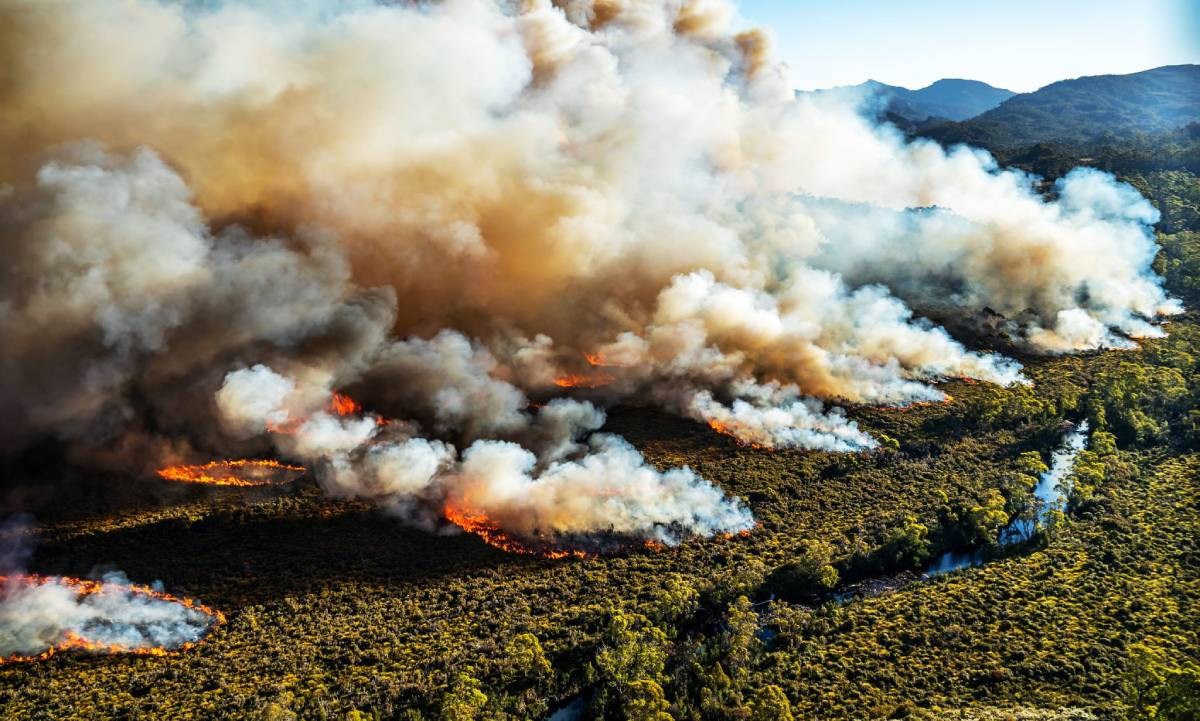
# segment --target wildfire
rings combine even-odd
[[[564,549],[548,546],[543,548],[535,547],[514,538],[500,529],[499,525],[482,513],[474,513],[447,504],[443,512],[445,518],[465,531],[478,536],[487,544],[507,552],[525,555],[534,555],[552,559],[573,558],[586,558],[590,555],[585,551],[570,549]]]
[[[720,434],[725,435],[731,438],[740,446],[761,450],[771,450],[768,446],[746,440],[733,431],[731,427],[715,419],[709,419],[708,424],[710,428]]]
[[[447,503],[443,511],[443,517],[463,530],[479,537],[487,544],[504,551],[516,554],[538,556],[550,559],[562,559],[567,558],[584,559],[593,557],[606,553],[639,548],[653,552],[664,551],[667,547],[664,543],[651,539],[634,540],[630,539],[607,539],[603,546],[587,551],[575,548],[568,548],[548,542],[530,542],[515,538],[502,530],[496,522],[483,513],[469,511]]]
[[[0,592],[11,592],[15,589],[35,589],[42,586],[53,584],[67,588],[81,598],[101,593],[120,593],[146,600],[175,604],[204,615],[209,619],[208,631],[227,622],[224,613],[189,598],[179,597],[159,591],[147,586],[132,584],[119,584],[95,580],[34,575],[0,575]],[[172,652],[185,651],[195,647],[200,640],[185,641],[171,647],[159,646],[141,646],[107,642],[93,639],[82,633],[68,630],[46,650],[34,655],[13,654],[5,657],[0,656],[0,665],[46,659],[58,653],[72,651],[107,654],[127,653],[137,655],[164,656]]]
[[[363,410],[363,406],[348,395],[335,391],[325,409],[328,413],[342,417],[361,414]],[[291,418],[281,423],[268,423],[266,428],[269,432],[285,435],[295,435],[303,424],[306,418]],[[388,420],[379,416],[375,416],[375,423],[380,426],[388,424]]]
[[[334,392],[329,404],[329,410],[333,413],[339,416],[346,416],[362,413],[362,406],[358,402],[346,395],[339,392]]]
[[[163,479],[186,483],[243,487],[268,485],[278,482],[279,472],[288,473],[301,473],[305,471],[304,467],[284,464],[270,459],[239,459],[235,460],[219,460],[200,465],[179,465],[158,469],[157,474]]]
[[[565,374],[554,379],[554,384],[559,387],[568,388],[598,388],[612,383],[616,378],[609,373],[592,373],[590,374]]]

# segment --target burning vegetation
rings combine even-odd
[[[588,373],[586,374],[566,374],[556,377],[554,381],[555,385],[562,388],[599,388],[610,384],[615,381],[615,377],[607,373]]]
[[[505,532],[500,524],[481,512],[472,512],[448,503],[443,510],[444,518],[464,531],[477,536],[490,546],[511,553],[534,556],[550,559],[585,559],[618,552],[637,550],[660,552],[668,548],[667,544],[653,539],[624,537],[610,533],[595,533],[582,536],[577,535],[565,540],[552,540],[544,538],[524,539]],[[751,532],[748,528],[735,533],[719,534],[719,538],[745,537]]]
[[[216,460],[202,465],[177,465],[158,469],[157,474],[165,480],[186,483],[219,486],[248,487],[280,484],[290,482],[306,471],[305,467],[285,464],[272,459],[239,459],[235,460]]]
[[[0,576],[0,617],[3,621],[4,634],[0,634],[0,665],[45,659],[59,653],[71,651],[104,654],[128,654],[160,656],[192,648],[215,627],[225,623],[225,614],[192,599],[174,596],[148,586],[129,583],[123,576],[113,575],[97,580],[52,576],[16,574]]]
[[[448,504],[443,510],[443,514],[446,519],[466,532],[477,536],[489,545],[507,552],[525,555],[534,555],[552,559],[573,558],[588,558],[591,554],[583,550],[561,548],[551,544],[534,544],[519,540],[503,531],[498,524],[482,513],[471,512]]]
[[[734,428],[728,424],[716,419],[710,419],[708,422],[709,427],[719,434],[727,436],[733,439],[737,445],[748,448],[762,450],[770,450],[769,446],[748,440]]]

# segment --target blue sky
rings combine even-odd
[[[806,89],[858,83],[869,78],[915,89],[943,77],[972,78],[1017,91],[1029,91],[1059,79],[1106,73],[1127,73],[1167,64],[1200,63],[1200,0],[739,0],[740,13],[748,25],[768,26],[774,31],[776,55],[790,65],[795,87]]]

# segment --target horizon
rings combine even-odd
[[[1200,4],[1182,0],[1073,0],[1052,4],[1020,0],[1000,6],[963,5],[945,0],[923,0],[903,5],[874,0],[833,3],[810,0],[784,4],[770,0],[742,0],[738,9],[746,27],[764,27],[772,36],[776,58],[787,64],[796,90],[813,90],[858,84],[871,80],[910,89],[920,89],[942,79],[975,80],[1018,93],[1032,92],[1054,82],[1088,76],[1129,74],[1169,65],[1200,64]],[[1120,36],[1121,52],[1112,52],[1113,36]]]

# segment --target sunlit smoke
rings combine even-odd
[[[1000,384],[1023,382],[1019,363],[969,348],[920,314],[962,320],[998,313],[1013,343],[1035,353],[1122,346],[1161,333],[1156,320],[1179,310],[1151,269],[1157,213],[1134,189],[1097,170],[1077,170],[1060,179],[1048,201],[1027,174],[999,168],[985,152],[907,139],[833,100],[794,97],[785,67],[772,60],[768,34],[745,27],[731,3],[449,0],[437,3],[233,0],[219,3],[18,0],[0,5],[3,61],[0,178],[0,329],[6,362],[0,366],[0,447],[16,450],[49,434],[69,441],[73,459],[111,459],[123,448],[171,445],[173,459],[206,451],[233,458],[271,451],[312,469],[329,492],[370,497],[431,528],[450,507],[527,538],[608,532],[664,542],[743,529],[752,521],[742,505],[686,469],[656,470],[620,441],[598,434],[608,404],[648,403],[729,433],[748,446],[853,452],[876,444],[838,404],[905,405],[944,400],[937,381],[962,377]],[[486,474],[471,458],[493,458]]]
[[[431,523],[441,517],[506,550],[560,557],[582,555],[581,547],[614,548],[651,541],[674,546],[686,537],[734,533],[752,528],[753,518],[744,506],[686,468],[657,471],[630,444],[612,434],[592,434],[585,443],[575,439],[598,428],[605,418],[589,404],[557,398],[526,419],[529,444],[543,449],[541,457],[509,440],[476,440],[459,455],[448,443],[410,436],[405,423],[378,424],[373,418],[339,417],[318,409],[289,427],[286,433],[271,430],[269,421],[304,405],[294,397],[313,397],[312,392],[262,365],[229,373],[216,398],[229,424],[237,429],[257,420],[261,432],[270,432],[281,452],[315,466],[318,479],[332,494],[370,498],[418,522]],[[256,389],[271,397],[274,406],[260,402]],[[287,395],[274,395],[277,388],[290,388]]]

